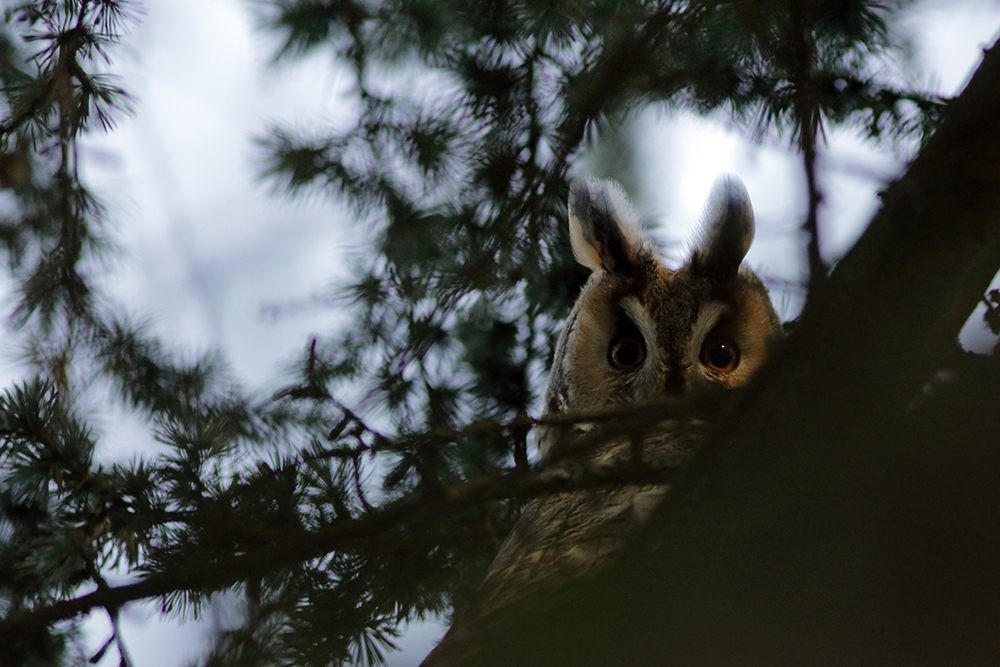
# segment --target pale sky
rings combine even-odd
[[[276,319],[261,315],[268,304],[303,303],[345,274],[343,252],[356,236],[345,210],[324,198],[295,202],[271,195],[259,181],[254,140],[274,120],[306,127],[342,120],[351,80],[323,53],[293,67],[266,68],[270,47],[253,29],[247,3],[237,0],[145,0],[146,13],[115,58],[114,69],[137,99],[134,116],[122,119],[114,133],[87,138],[80,155],[88,182],[109,205],[116,237],[123,249],[107,289],[154,322],[156,332],[182,349],[223,349],[237,377],[254,388],[275,377],[276,370],[302,350],[311,334],[329,332],[340,323],[338,314],[322,307],[300,307]],[[799,232],[805,209],[801,163],[780,146],[751,144],[718,121],[684,114],[647,114],[637,124],[644,200],[639,212],[660,223],[656,233],[671,258],[678,260],[700,221],[702,205],[716,176],[731,171],[744,179],[755,205],[758,235],[747,262],[767,278],[795,282],[801,273],[804,241]],[[946,95],[958,92],[1000,29],[1000,5],[994,0],[925,1],[922,13],[911,22],[926,86]],[[893,177],[903,165],[892,153],[865,147],[854,137],[835,135],[820,164],[825,200],[821,221],[824,258],[832,261],[844,255],[878,206],[874,193],[882,184],[869,174]],[[232,623],[224,604],[205,622],[156,621],[150,605],[136,604],[124,610],[121,624],[136,667],[180,667],[197,658],[211,629]],[[113,409],[95,419],[104,436],[97,456],[104,461],[124,460],[156,448],[143,425]],[[416,666],[443,628],[430,624],[404,638],[404,652],[389,658],[393,667]],[[962,337],[966,346],[985,351],[993,342],[975,316]],[[786,319],[799,311],[801,294],[772,288],[778,310]],[[86,625],[95,649],[107,638],[105,619],[97,615]],[[0,373],[11,380],[22,376],[10,358]],[[115,665],[118,657],[110,650],[101,665]]]

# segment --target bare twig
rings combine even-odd
[[[818,186],[815,173],[817,136],[821,121],[820,112],[816,104],[814,89],[813,64],[816,49],[811,37],[804,14],[805,2],[791,2],[791,36],[794,47],[790,53],[791,69],[795,83],[795,110],[808,194],[808,213],[802,229],[808,234],[807,252],[809,267],[809,285],[811,290],[826,281],[828,269],[821,256],[819,247],[818,208],[823,198]]]

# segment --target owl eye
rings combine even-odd
[[[706,343],[703,347],[701,353],[701,360],[704,365],[716,371],[727,373],[736,369],[739,364],[740,358],[739,350],[734,342],[726,340],[716,340]]]
[[[640,366],[646,358],[646,349],[644,344],[641,340],[628,336],[622,336],[611,341],[608,351],[608,363],[617,370],[630,371]]]

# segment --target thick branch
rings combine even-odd
[[[995,665],[1000,658],[995,630],[1000,622],[1000,514],[997,510],[1000,423],[994,406],[926,419],[912,407],[1000,265],[1000,69],[1000,49],[994,46],[962,95],[946,108],[942,124],[902,179],[886,191],[883,207],[859,242],[835,269],[826,285],[812,293],[795,334],[777,360],[758,376],[758,384],[678,477],[664,503],[617,566],[595,580],[571,588],[555,600],[536,600],[485,624],[475,641],[475,665],[886,665]]]

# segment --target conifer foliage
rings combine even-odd
[[[121,608],[135,600],[158,599],[165,613],[198,612],[217,594],[229,592],[241,604],[243,624],[220,635],[203,660],[207,666],[378,664],[403,621],[448,611],[471,594],[526,498],[562,489],[665,478],[670,469],[532,468],[528,446],[556,334],[583,279],[562,232],[567,179],[588,142],[622,115],[653,106],[723,114],[752,135],[799,145],[811,175],[816,143],[833,126],[858,128],[872,141],[921,140],[935,128],[943,101],[879,77],[895,15],[876,1],[764,0],[639,1],[285,0],[254,4],[263,28],[279,37],[278,62],[326,49],[354,78],[355,118],[347,127],[271,128],[260,139],[267,179],[292,196],[318,191],[349,204],[355,219],[337,223],[363,232],[371,245],[356,260],[355,280],[336,289],[351,318],[351,327],[305,343],[296,381],[277,392],[248,392],[231,382],[219,355],[187,360],[101,293],[93,278],[112,239],[105,236],[100,201],[78,178],[76,143],[84,132],[107,131],[131,106],[126,84],[113,77],[115,46],[141,14],[141,5],[123,0],[37,0],[8,7],[0,45],[3,117],[0,127],[0,237],[18,293],[9,330],[21,340],[36,372],[0,396],[0,663],[15,665],[65,665],[129,656],[116,619]],[[94,379],[111,384],[169,451],[161,457],[108,466],[94,460],[95,438],[79,411],[79,394]],[[107,614],[115,630],[99,650],[85,655],[76,625],[84,614]],[[108,585],[110,571],[131,574],[130,584]],[[820,285],[826,268],[814,261],[811,285]],[[818,198],[810,175],[812,223]]]

